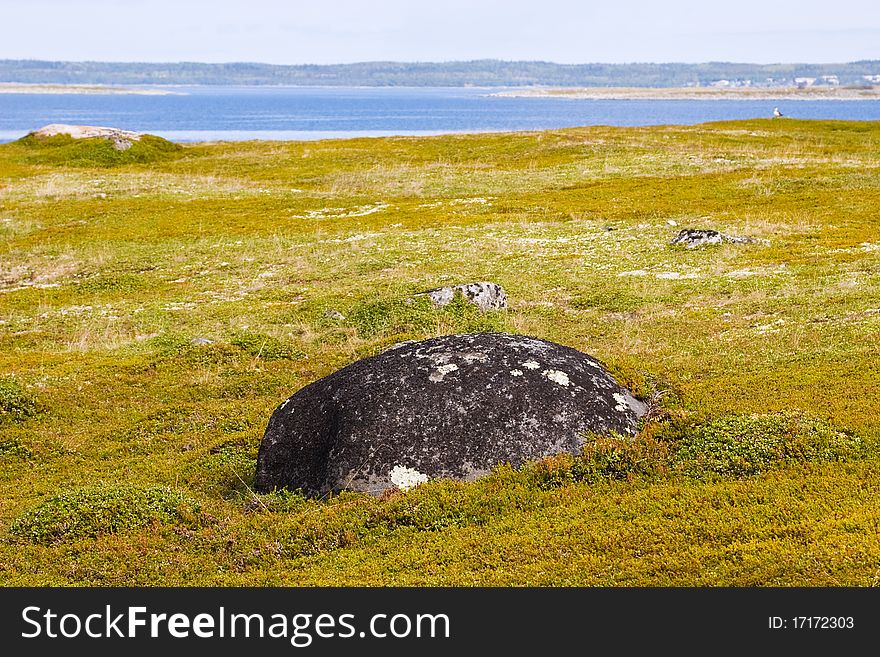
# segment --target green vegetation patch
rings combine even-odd
[[[127,293],[136,291],[146,288],[146,283],[142,277],[134,274],[124,273],[114,274],[110,273],[108,274],[101,274],[83,279],[77,284],[77,291],[82,294],[89,294],[105,292],[118,292]]]
[[[29,135],[13,143],[24,151],[26,160],[30,163],[37,164],[67,165],[81,167],[110,167],[128,164],[140,164],[157,162],[172,159],[180,154],[181,146],[157,136],[144,135],[138,140],[133,140],[129,148],[123,150],[117,149],[112,140],[104,138],[95,138],[75,139],[68,135],[57,135],[50,137],[41,137]]]
[[[511,327],[505,311],[492,311],[484,312],[458,292],[452,302],[440,308],[435,307],[428,297],[421,296],[373,301],[361,304],[351,314],[350,321],[356,328],[361,338],[390,337],[397,339],[419,338],[426,333],[462,333],[511,331]]]
[[[865,444],[859,436],[838,430],[826,421],[789,413],[761,415],[738,415],[726,416],[698,426],[687,432],[673,449],[672,464],[690,476],[701,477],[716,475],[739,477],[752,475],[775,465],[788,462],[847,461],[864,455]]]
[[[264,360],[298,360],[305,357],[305,352],[286,342],[272,336],[256,332],[240,331],[229,341],[232,345],[242,350],[251,356]]]
[[[18,517],[10,527],[11,534],[34,543],[47,544],[95,537],[99,535],[139,529],[155,524],[196,524],[201,515],[201,504],[179,491],[165,487],[142,487],[130,485],[106,485],[63,492],[46,500],[35,508]]]
[[[696,479],[725,477],[736,478],[748,477],[786,464],[816,462],[842,462],[865,458],[871,448],[859,435],[839,430],[827,421],[792,413],[757,415],[729,415],[704,421],[671,416],[649,426],[634,439],[617,436],[591,436],[580,455],[561,454],[527,465],[525,472],[542,490],[577,482],[594,483],[604,480],[623,480],[637,478],[656,480],[677,474]]]
[[[18,458],[27,458],[31,456],[31,452],[16,438],[9,438],[7,439],[0,439],[0,457],[8,456]]]
[[[35,397],[23,389],[18,382],[10,378],[2,378],[0,382],[0,425],[5,421],[21,422],[37,414],[38,408]]]

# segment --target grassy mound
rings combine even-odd
[[[36,507],[17,518],[10,527],[11,534],[34,543],[47,544],[93,537],[103,534],[139,529],[160,523],[191,523],[197,519],[202,509],[198,502],[176,490],[163,487],[141,487],[128,485],[94,487],[63,492],[46,500]]]
[[[14,146],[24,151],[28,163],[62,165],[81,167],[110,167],[127,164],[140,164],[157,162],[171,159],[177,156],[181,150],[181,146],[157,136],[143,135],[139,140],[131,142],[131,146],[124,150],[117,149],[112,140],[104,138],[94,138],[76,139],[64,134],[50,137],[26,136],[13,143]]]

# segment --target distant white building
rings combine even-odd
[[[880,75],[863,75],[862,77],[864,80],[873,84],[880,84]]]
[[[796,86],[801,87],[809,87],[814,85],[816,81],[816,77],[796,77],[794,80]]]
[[[836,86],[840,85],[839,77],[836,75],[822,75],[821,79],[823,83],[829,85]]]
[[[720,79],[721,80],[716,80],[710,83],[710,86],[714,87],[729,88],[748,87],[752,85],[752,79],[738,79],[734,80]]]

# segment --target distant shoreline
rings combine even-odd
[[[770,100],[787,101],[810,100],[867,100],[880,99],[880,86],[864,87],[705,87],[537,87],[509,88],[493,92],[491,87],[474,86],[465,88],[483,90],[487,96],[513,98],[553,98],[579,100]],[[18,83],[0,82],[0,94],[75,94],[98,95],[142,95],[149,96],[186,95],[186,92],[171,90],[168,86],[232,86],[318,88],[328,88],[315,85],[239,85],[164,85],[160,87],[133,87],[97,84],[72,84]],[[368,84],[364,88],[393,88],[393,86],[374,87]]]
[[[0,82],[0,94],[75,94],[110,95],[182,95],[178,92],[163,89],[148,89],[103,85],[55,84],[41,84],[7,83]]]
[[[740,87],[736,88],[714,87],[686,87],[652,88],[626,87],[598,87],[578,88],[548,87],[501,91],[489,95],[500,97],[521,98],[561,98],[595,100],[853,100],[863,100],[880,99],[880,87],[861,88],[849,87],[808,87],[804,88],[792,87]]]

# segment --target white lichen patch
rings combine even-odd
[[[614,400],[617,402],[615,406],[615,410],[620,411],[626,411],[629,407],[629,405],[626,396],[620,393],[615,392],[613,395]]]
[[[481,197],[472,197],[470,198],[459,198],[451,200],[450,203],[456,205],[469,205],[476,204],[478,205],[491,204],[490,199]]]
[[[396,465],[389,473],[389,479],[394,486],[401,490],[408,490],[420,484],[425,483],[429,480],[428,476],[412,468],[408,468],[401,465]]]
[[[440,366],[433,372],[429,375],[429,380],[433,382],[441,382],[446,375],[459,369],[457,365],[453,363],[449,363]]]
[[[541,366],[536,361],[532,360],[529,360],[523,363],[521,365],[527,369],[532,370],[538,369]]]
[[[753,325],[757,332],[761,334],[778,332],[780,330],[780,326],[785,323],[785,319],[778,319],[770,323],[761,325]]]
[[[523,375],[522,371],[518,369],[514,369],[510,371],[510,374],[515,377],[518,377]]]
[[[542,374],[548,379],[566,388],[569,385],[570,381],[567,373],[557,370],[545,370]]]
[[[328,218],[335,219],[357,217],[361,217],[380,212],[390,207],[390,204],[380,202],[373,204],[358,206],[352,208],[332,207],[327,207],[315,210],[310,210],[302,215],[294,215],[295,218],[312,219],[321,219]]]

